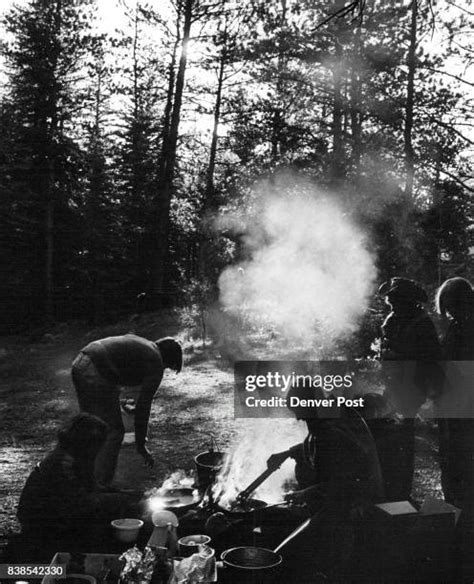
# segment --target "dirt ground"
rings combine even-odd
[[[71,361],[87,340],[126,331],[116,328],[112,330],[63,332],[57,335],[51,334],[32,341],[24,337],[0,339],[0,477],[0,552],[11,536],[20,529],[15,516],[19,495],[28,474],[54,444],[56,431],[63,421],[78,411],[76,400],[70,376]],[[125,487],[147,488],[159,485],[168,474],[177,469],[193,469],[193,456],[209,448],[209,433],[213,434],[224,451],[239,428],[240,421],[233,418],[233,373],[230,365],[220,358],[218,352],[210,347],[204,350],[197,344],[186,343],[185,365],[180,375],[167,371],[161,386],[154,400],[150,422],[150,448],[157,462],[152,470],[145,468],[133,445],[122,446],[116,482]],[[422,501],[427,494],[441,496],[434,429],[426,424],[419,424],[417,440],[417,467],[414,491],[415,500]],[[158,323],[159,333],[153,334],[153,326],[140,332],[151,339],[171,333],[185,341],[185,331],[178,330],[174,324]]]

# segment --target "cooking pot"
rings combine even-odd
[[[283,558],[278,552],[286,545],[309,526],[311,519],[309,518],[302,523],[273,550],[265,548],[250,546],[245,546],[227,549],[220,555],[224,566],[229,570],[229,576],[228,581],[237,584],[265,584],[273,582],[277,579],[278,569],[282,562]]]
[[[179,514],[183,513],[196,506],[201,500],[201,496],[198,491],[190,488],[177,488],[164,491],[159,495],[152,496],[152,509],[157,510],[162,509],[171,511]]]
[[[225,581],[231,584],[268,584],[276,580],[278,573],[278,568],[282,562],[282,556],[274,551],[264,548],[247,546],[232,548],[224,551],[221,556],[222,561],[225,567]]]

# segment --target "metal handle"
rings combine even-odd
[[[213,451],[219,452],[219,446],[214,434],[214,433],[210,432],[202,431],[198,433],[200,433],[205,435],[209,437],[210,439],[209,448],[209,452],[215,452]]]
[[[277,470],[277,468],[268,468],[245,489],[237,496],[237,501],[242,502],[246,500],[252,492],[258,488],[267,478]]]
[[[287,544],[294,538],[298,535],[308,527],[311,521],[311,518],[309,518],[306,520],[299,526],[273,550],[276,554],[278,552]]]

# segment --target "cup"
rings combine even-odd
[[[118,519],[111,522],[116,539],[122,542],[127,543],[132,543],[136,541],[138,537],[139,532],[144,523],[142,520],[131,518],[125,518],[123,519]]]
[[[178,540],[179,552],[182,557],[188,557],[194,554],[199,552],[199,546],[204,545],[209,545],[211,541],[210,537],[206,535],[197,534],[183,537]]]

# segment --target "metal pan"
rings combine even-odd
[[[158,509],[162,509],[172,511],[186,511],[196,506],[201,500],[201,496],[198,491],[190,488],[177,488],[167,490],[158,495],[153,496],[153,508]]]
[[[255,512],[262,511],[267,507],[267,503],[261,500],[252,498],[249,498],[233,507],[225,507],[221,505],[217,505],[220,511],[221,511],[231,518],[238,519],[243,519],[253,517]]]

